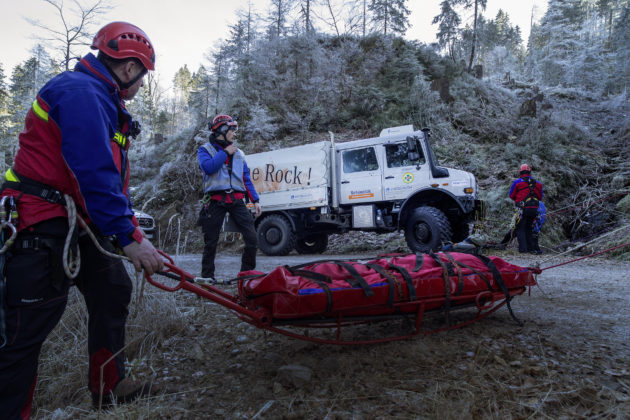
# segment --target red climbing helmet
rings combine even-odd
[[[520,167],[520,172],[522,173],[527,172],[527,173],[531,172],[531,167],[527,164],[522,164]]]
[[[237,121],[230,116],[226,114],[218,114],[212,121],[209,125],[210,130],[214,133],[219,134],[225,134],[229,129],[233,129],[234,131],[238,131],[238,125]]]
[[[100,50],[106,55],[116,59],[133,58],[139,59],[145,68],[152,71],[155,67],[155,52],[151,42],[146,34],[138,27],[129,23],[123,22],[112,22],[100,29],[94,38],[91,48]]]

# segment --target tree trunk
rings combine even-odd
[[[478,6],[478,1],[480,0],[475,0],[474,7],[474,20],[473,27],[472,42],[470,59],[468,67],[468,72],[470,73],[471,71],[475,53],[476,35],[477,18]]]

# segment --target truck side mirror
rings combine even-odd
[[[416,139],[414,137],[408,136],[406,138],[408,149],[408,159],[414,162],[418,162],[420,158],[420,154],[418,152]]]

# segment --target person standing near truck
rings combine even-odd
[[[209,125],[211,132],[208,142],[198,148],[198,162],[203,175],[203,197],[198,222],[202,229],[205,244],[202,259],[201,277],[197,281],[215,281],[215,259],[217,246],[224,217],[228,212],[242,235],[245,246],[243,251],[240,271],[252,270],[256,267],[257,236],[252,217],[245,203],[246,199],[254,203],[256,218],[262,213],[258,195],[250,178],[250,171],[245,161],[245,154],[233,144],[238,128],[238,122],[226,114],[218,114]]]
[[[154,70],[155,52],[147,35],[140,28],[125,22],[113,22],[100,29],[90,47],[99,50],[98,55],[86,54],[72,71],[66,71],[47,82],[38,93],[26,116],[24,128],[19,137],[19,148],[2,188],[2,206],[15,202],[18,217],[16,242],[0,257],[4,264],[0,287],[0,323],[0,417],[7,419],[29,419],[37,377],[38,359],[43,342],[60,320],[66,306],[72,276],[85,301],[88,314],[89,389],[95,404],[109,404],[114,397],[121,403],[156,390],[150,383],[142,383],[125,377],[125,327],[132,290],[132,282],[121,260],[102,253],[84,231],[69,234],[74,206],[96,235],[101,247],[114,252],[113,240],[139,271],[143,268],[150,274],[163,269],[162,258],[137,225],[128,194],[129,170],[127,155],[130,139],[140,132],[124,104],[138,93],[147,71]],[[66,250],[65,243],[81,259],[80,270],[73,273],[64,269]]]
[[[516,225],[516,234],[519,246],[519,252],[523,253],[528,252],[536,252],[536,244],[534,243],[533,228],[533,224],[538,212],[539,203],[543,196],[543,188],[542,184],[531,177],[531,167],[527,164],[520,165],[520,177],[512,182],[509,192],[509,196],[514,202],[517,208],[521,211],[520,218]]]

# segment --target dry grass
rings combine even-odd
[[[259,330],[238,320],[229,310],[188,293],[172,294],[147,286],[142,300],[134,300],[128,327],[129,374],[139,377],[156,376],[165,388],[163,394],[99,413],[91,410],[85,380],[87,365],[83,304],[75,292],[62,322],[48,340],[42,356],[35,418],[172,419],[207,418],[251,419],[483,419],[490,418],[523,419],[626,418],[630,408],[630,386],[628,329],[623,320],[630,316],[627,296],[616,293],[627,277],[628,263],[589,260],[578,266],[568,265],[540,277],[541,288],[533,288],[531,297],[519,296],[513,302],[514,310],[525,326],[517,327],[505,309],[466,328],[395,343],[368,346],[340,347],[302,342]],[[405,331],[406,325],[392,322],[343,331],[352,337]],[[311,379],[295,386],[280,379],[279,370],[288,365],[298,365],[311,371]],[[277,262],[270,259],[261,261],[262,269]],[[441,323],[440,317],[429,319],[429,327]],[[595,279],[594,275],[605,270],[608,277]]]

